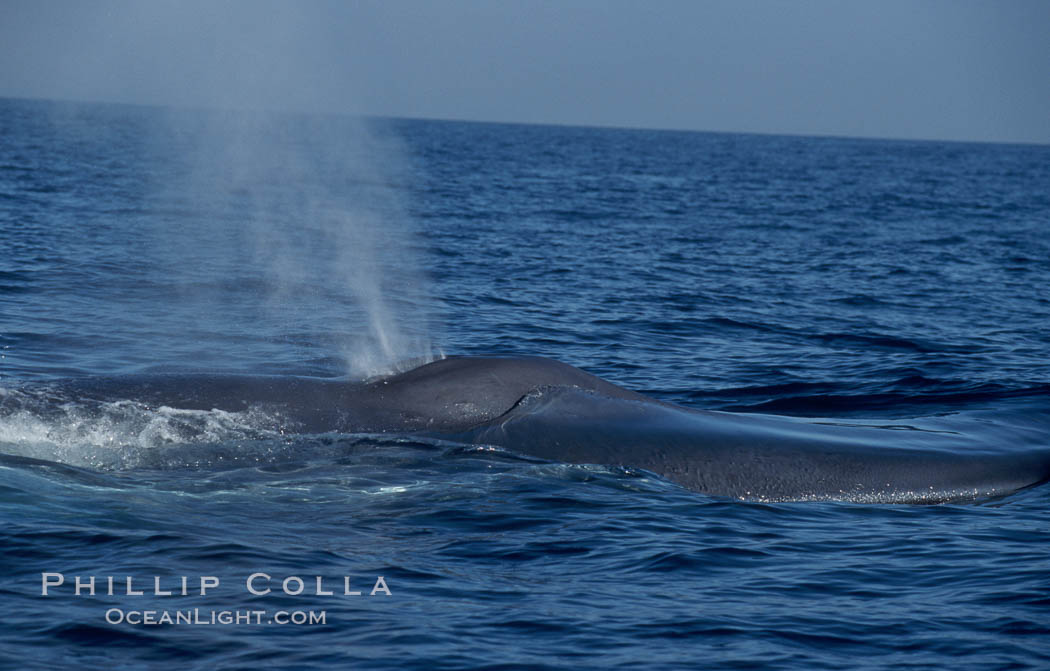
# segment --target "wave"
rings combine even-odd
[[[859,388],[837,382],[792,382],[781,384],[730,388],[714,391],[700,391],[685,395],[694,402],[704,403],[723,411],[771,413],[801,416],[823,416],[846,417],[854,416],[909,417],[997,408],[1002,410],[1027,408],[1027,412],[1036,416],[1050,413],[1050,385],[1009,386],[991,382],[972,382],[957,380],[942,380],[916,376],[903,378],[891,383],[875,383]]]

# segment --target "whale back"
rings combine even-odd
[[[624,389],[567,364],[542,357],[451,357],[430,363],[404,373],[374,381],[353,392],[347,403],[358,410],[357,416],[350,420],[357,430],[383,430],[395,425],[399,430],[451,432],[461,431],[496,420],[514,408],[523,397],[537,390],[554,387],[563,387],[595,393],[610,398],[656,402],[640,394]]]
[[[941,431],[937,425],[881,425],[694,410],[668,404],[611,398],[596,393],[564,388],[550,388],[528,398],[496,422],[485,424],[456,437],[463,442],[496,445],[515,452],[557,462],[628,467],[648,470],[689,489],[711,495],[758,501],[834,500],[876,503],[933,503],[976,500],[997,497],[1050,480],[1050,449],[1030,445],[1001,450],[987,443],[978,432]]]
[[[77,380],[48,390],[48,395],[80,403],[133,400],[156,407],[240,412],[256,408],[275,411],[284,431],[413,434],[470,444],[494,445],[525,455],[566,463],[631,467],[649,470],[692,490],[708,494],[767,501],[828,499],[888,502],[927,502],[994,497],[1050,480],[1049,422],[1014,424],[999,417],[923,419],[900,423],[847,422],[705,411],[665,403],[614,385],[567,364],[539,357],[454,357],[435,361],[406,372],[366,382],[300,377],[165,375]]]

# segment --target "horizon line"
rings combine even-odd
[[[968,144],[1044,147],[1050,146],[1050,141],[970,139],[926,137],[907,137],[887,135],[849,135],[834,131],[822,132],[801,132],[734,129],[711,129],[637,125],[633,126],[614,123],[591,123],[567,121],[536,121],[485,119],[441,116],[419,116],[397,113],[358,112],[259,107],[245,107],[201,104],[178,104],[155,102],[39,97],[0,94],[0,100],[45,103],[124,106],[156,109],[189,110],[208,112],[249,113],[315,117],[337,117],[400,121],[409,121],[573,128],[603,130],[731,135],[898,142]]]

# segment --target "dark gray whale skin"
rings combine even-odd
[[[950,419],[926,421],[925,425],[860,424],[695,410],[661,402],[612,384],[566,364],[543,358],[454,357],[435,361],[403,373],[362,383],[304,378],[159,376],[133,384],[136,400],[182,408],[243,410],[254,405],[272,405],[294,419],[296,430],[418,434],[472,444],[498,446],[514,452],[556,462],[616,466],[648,470],[689,489],[710,495],[760,501],[835,500],[866,502],[927,503],[974,500],[1000,496],[1050,480],[1050,453],[1044,435],[1034,438],[1021,430],[1014,441],[999,428],[993,437],[971,430],[958,431]],[[128,397],[128,379],[117,390],[98,384],[84,386],[83,395]]]

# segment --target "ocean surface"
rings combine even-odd
[[[268,411],[188,410],[127,398],[94,403],[58,392],[72,381],[170,374],[370,379],[446,355],[540,355],[563,361],[627,388],[691,408],[851,421],[928,420],[980,425],[1002,444],[1050,447],[1050,147],[846,139],[259,114],[0,99],[0,668],[298,669],[1040,669],[1050,667],[1050,485],[993,499],[935,506],[830,502],[752,503],[698,494],[630,465],[568,465],[407,435],[297,432]]]

